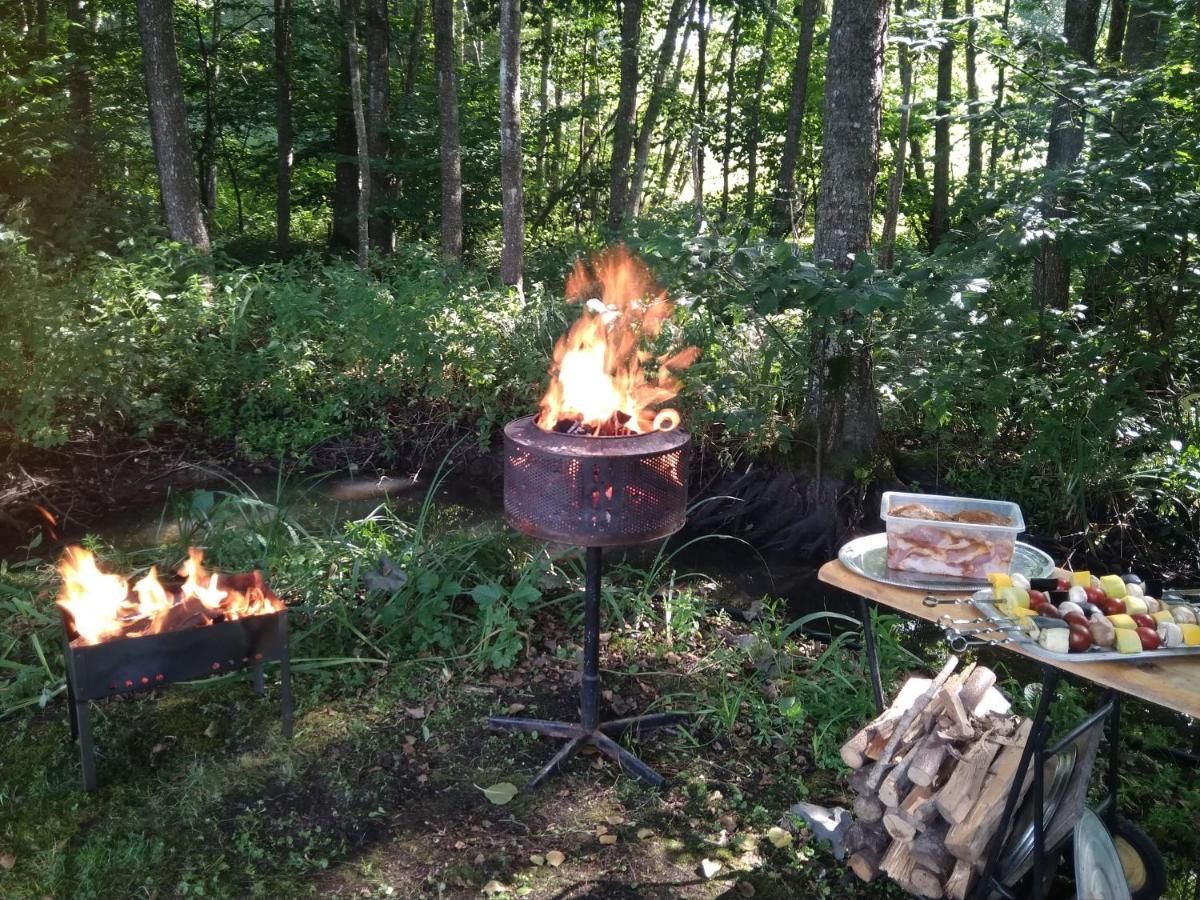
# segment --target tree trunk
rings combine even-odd
[[[335,162],[334,169],[335,175],[330,243],[333,249],[357,251],[358,168],[357,161],[358,150],[350,83],[350,67],[346,40],[339,43],[338,92],[335,100],[334,145]]]
[[[664,147],[655,192],[661,199],[666,197],[671,178],[675,171],[675,164],[680,146],[686,141],[687,129],[678,127],[664,134]],[[683,64],[695,25],[693,18],[696,6],[694,1],[689,7],[685,18],[689,20],[675,63],[671,86],[666,96],[677,97],[682,79]],[[695,101],[695,81],[693,84],[684,115],[679,117],[682,122],[690,119]]]
[[[746,144],[747,160],[747,187],[745,220],[748,228],[753,225],[757,200],[758,154],[758,146],[761,139],[760,122],[762,100],[766,79],[772,60],[771,52],[777,15],[777,0],[770,0],[767,9],[767,18],[762,49],[755,75],[748,119]]]
[[[1070,197],[1060,194],[1055,181],[1075,163],[1082,149],[1084,138],[1083,113],[1063,95],[1054,106],[1050,126],[1045,170],[1047,182],[1043,195],[1047,216],[1066,216],[1071,204]],[[1066,308],[1069,297],[1070,267],[1058,243],[1044,239],[1034,265],[1033,286],[1034,301],[1040,317],[1046,308]],[[1093,63],[1101,0],[1067,0],[1064,17],[1064,35],[1068,47],[1073,54],[1088,65]],[[1044,342],[1039,347],[1039,353],[1044,352]]]
[[[1107,62],[1114,65],[1121,61],[1129,10],[1128,0],[1112,0],[1110,10],[1110,17],[1104,53]]]
[[[276,235],[277,253],[282,258],[287,258],[290,253],[291,204],[290,199],[293,145],[291,101],[290,47],[291,25],[291,0],[274,0],[274,69],[276,96],[277,160]]]
[[[621,23],[620,82],[610,168],[610,195],[607,227],[613,230],[619,228],[624,219],[630,192],[630,160],[636,128],[638,69],[642,0],[623,0]]]
[[[674,52],[679,26],[685,15],[685,0],[672,0],[646,107],[637,137],[633,173],[626,199],[625,216],[632,218],[639,214],[652,137],[666,97],[664,86]]]
[[[545,193],[546,189],[547,156],[549,141],[549,79],[553,33],[552,13],[548,7],[543,7],[540,40],[540,67],[538,101],[538,144],[535,165],[536,186]]]
[[[697,231],[701,229],[705,220],[704,203],[704,167],[706,148],[707,108],[707,49],[708,29],[706,0],[698,0],[698,57],[696,83],[697,95],[696,109],[697,115],[692,134],[692,170],[694,185],[694,200]]]
[[[390,148],[388,139],[390,95],[390,24],[387,0],[367,0],[366,13],[367,131],[366,137],[370,163],[369,193],[374,207],[369,218],[369,234],[371,246],[385,254],[394,251],[394,231],[391,208],[394,180],[388,171]]]
[[[39,58],[44,58],[48,51],[49,21],[49,0],[37,0],[36,7],[36,28],[35,35],[36,47]]]
[[[735,9],[731,30],[731,39],[729,61],[726,77],[726,91],[724,117],[724,139],[722,149],[722,187],[720,219],[723,225],[728,219],[730,197],[729,186],[731,157],[733,144],[733,102],[736,89],[737,55],[740,48],[741,26],[741,6]]]
[[[415,87],[422,49],[424,44],[424,12],[426,5],[425,0],[415,0],[413,12],[412,24],[407,52],[405,74],[403,86],[403,97],[406,102],[412,95]]]
[[[967,43],[964,51],[966,68],[966,83],[968,106],[968,178],[971,189],[977,190],[981,181],[983,169],[983,124],[980,114],[979,90],[977,78],[977,51],[975,45],[978,24],[975,15],[975,0],[965,0],[965,13],[969,20],[967,28]]]
[[[834,0],[826,70],[823,149],[813,254],[816,260],[831,260],[840,271],[850,268],[853,255],[869,248],[874,202],[883,82],[884,46],[888,17],[887,0]],[[869,345],[853,337],[859,323],[857,314],[847,311],[814,336],[811,352],[812,367],[805,409],[814,472],[808,495],[812,534],[822,549],[830,549],[836,540],[840,514],[835,506],[846,485],[853,481],[855,467],[874,460],[880,438],[878,402],[874,388]]]
[[[791,92],[784,143],[782,147],[773,218],[773,233],[778,236],[788,235],[793,230],[796,189],[795,175],[807,103],[807,92],[815,27],[821,12],[821,0],[803,0],[795,5],[801,22],[796,56],[793,67]]]
[[[927,235],[929,252],[933,252],[942,241],[949,229],[950,184],[951,166],[951,139],[950,132],[952,100],[953,58],[953,39],[948,35],[938,54],[936,115],[934,131],[935,136],[933,186],[930,218]],[[949,21],[957,16],[956,0],[942,0],[942,27],[947,28]]]
[[[1127,69],[1141,70],[1149,68],[1157,64],[1161,42],[1163,16],[1156,7],[1154,0],[1132,0],[1129,11],[1129,22],[1125,37],[1122,59]]]
[[[463,223],[461,153],[458,114],[457,77],[455,61],[453,0],[432,0],[438,94],[441,175],[441,247],[443,258],[452,262],[461,262],[463,248]]]
[[[501,275],[503,283],[521,288],[523,267],[524,211],[520,117],[520,79],[521,15],[520,0],[500,0],[500,124],[503,245],[501,259]]]
[[[883,270],[893,267],[895,243],[909,140],[912,100],[912,62],[907,43],[898,43],[898,65],[901,83],[901,101],[897,140],[895,146],[893,170],[889,179],[884,221],[880,244],[879,265]],[[896,0],[896,12],[899,16],[902,11],[902,0]],[[910,9],[915,4],[910,0]]]
[[[281,259],[286,259],[292,251],[292,0],[275,0],[275,248]]]
[[[92,33],[86,6],[88,0],[66,0],[66,14],[68,23],[67,38],[67,48],[71,55],[70,68],[67,81],[70,97],[70,108],[75,137],[72,156],[74,169],[73,178],[80,194],[89,193],[92,186],[93,170],[92,118],[90,57]]]
[[[363,272],[367,272],[369,245],[369,214],[371,190],[371,166],[366,114],[360,74],[361,65],[358,35],[358,12],[356,0],[342,0],[346,39],[351,103],[357,152],[356,252],[358,265]]]
[[[139,26],[141,36],[152,140],[157,164],[164,215],[171,238],[207,252],[210,246],[197,189],[173,27],[173,5],[171,0],[138,0]]]
[[[1006,81],[1006,65],[1001,59],[997,64],[997,75],[996,90],[993,105],[993,121],[990,150],[987,170],[989,182],[993,184],[1002,151],[1001,139],[1004,129],[1003,115]],[[1001,21],[1001,30],[1007,34],[1011,0],[1005,0]]]
[[[204,123],[199,154],[201,179],[201,201],[210,218],[217,206],[218,192],[220,124],[218,119],[217,100],[217,89],[220,76],[220,62],[218,56],[222,30],[222,0],[213,0],[210,11],[209,35],[206,41],[200,21],[200,12],[197,8],[196,28],[204,81]]]

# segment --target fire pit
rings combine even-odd
[[[575,723],[506,717],[490,717],[491,728],[535,732],[567,740],[565,746],[528,782],[527,789],[536,788],[584,746],[591,745],[618,762],[623,769],[651,785],[662,786],[664,778],[614,740],[622,734],[676,726],[690,719],[687,713],[667,712],[600,722],[599,652],[601,583],[604,547],[631,545],[663,538],[682,528],[686,515],[688,434],[678,429],[679,413],[652,406],[670,399],[678,389],[672,373],[693,361],[695,350],[660,357],[653,375],[642,367],[651,358],[642,343],[657,336],[671,309],[663,294],[654,288],[646,269],[620,247],[586,267],[579,265],[568,284],[568,297],[587,301],[587,309],[556,348],[551,384],[538,416],[519,419],[506,425],[504,493],[506,517],[511,526],[533,538],[586,546],[586,576],[580,721]]]
[[[286,606],[264,583],[259,572],[222,576],[203,572],[200,551],[192,550],[180,574],[186,577],[180,586],[161,584],[154,569],[130,589],[124,578],[99,571],[92,553],[77,547],[69,548],[60,566],[64,583],[58,604],[63,616],[71,735],[79,742],[84,790],[95,791],[97,780],[88,701],[162,687],[174,683],[251,667],[254,692],[262,696],[265,686],[264,666],[268,662],[280,662],[282,718],[285,737],[293,733]]]

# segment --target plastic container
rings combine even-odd
[[[891,569],[942,576],[981,579],[994,572],[1009,572],[1017,536],[1026,529],[1019,505],[1004,501],[885,491],[882,497],[880,515],[886,524],[887,540],[887,566]],[[952,519],[956,514],[984,512],[1004,517],[1009,525],[977,524]],[[920,504],[935,514],[945,516],[945,520],[892,515],[893,510],[905,504]]]

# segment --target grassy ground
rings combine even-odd
[[[292,536],[276,517],[246,519],[244,501],[225,510],[204,501],[205,528],[182,528],[183,539],[201,539],[229,569],[260,558],[285,596],[301,600],[293,642],[297,712],[295,738],[281,738],[276,688],[258,700],[243,674],[93,705],[101,788],[83,794],[61,695],[54,696],[52,585],[46,568],[0,568],[0,707],[10,710],[0,721],[0,898],[347,897],[711,898],[724,896],[866,898],[901,896],[886,882],[863,886],[786,816],[797,800],[848,805],[836,749],[872,709],[863,663],[849,632],[827,644],[802,640],[770,606],[751,624],[710,611],[731,600],[715,582],[680,589],[668,560],[656,559],[650,571],[612,566],[602,653],[605,718],[670,708],[696,712],[692,728],[639,742],[638,753],[672,780],[665,792],[646,791],[600,756],[580,756],[542,790],[494,805],[483,790],[503,782],[521,786],[553,753],[558,742],[522,735],[489,733],[482,725],[489,712],[574,719],[578,646],[578,569],[570,559],[549,560],[510,540],[467,529],[428,540],[433,524],[379,520],[352,527],[335,540]],[[1131,703],[1126,704],[1122,807],[1151,833],[1168,858],[1172,899],[1191,899],[1200,841],[1195,825],[1200,796],[1196,772],[1170,762],[1161,748],[1191,741],[1186,725]],[[944,653],[930,635],[892,617],[877,622],[887,685]],[[372,594],[347,573],[383,549],[409,573],[409,586],[391,597]],[[1056,709],[1063,729],[1095,698],[1066,685]],[[1001,671],[1019,707],[1036,699],[1019,688],[1031,672]],[[781,822],[793,832],[790,845],[776,848],[765,835]],[[36,700],[39,680],[46,682],[48,704],[16,705],[17,690]],[[459,623],[447,646],[436,647],[442,620]],[[257,557],[234,543],[251,537]]]

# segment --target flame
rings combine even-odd
[[[655,430],[672,430],[681,422],[677,410],[656,408],[676,396],[680,385],[674,373],[692,364],[700,351],[692,347],[656,358],[656,370],[649,374],[643,365],[655,358],[642,345],[658,336],[674,310],[665,293],[656,287],[647,268],[620,244],[594,259],[588,267],[578,260],[565,286],[568,299],[586,302],[581,316],[556,344],[549,388],[543,398],[536,424],[545,430],[577,428],[592,434],[644,433]]]
[[[204,571],[202,551],[190,547],[187,560],[178,573],[186,579],[180,587],[168,587],[161,582],[155,566],[130,588],[126,578],[99,570],[94,554],[78,546],[67,547],[59,566],[63,584],[57,604],[67,617],[77,645],[95,644],[123,637],[137,637],[284,610],[284,604],[267,588],[258,572],[242,575],[222,576]]]

